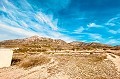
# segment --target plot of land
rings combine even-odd
[[[117,65],[112,58],[114,58],[114,56],[112,56],[109,54],[89,54],[91,55],[85,54],[62,54],[58,53],[60,54],[41,54],[25,55],[27,56],[23,55],[25,57],[19,61],[14,61],[14,65],[10,67],[6,68],[4,68],[0,69],[0,79],[119,79],[120,77],[118,70],[119,69],[115,66]]]

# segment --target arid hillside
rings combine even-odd
[[[120,46],[112,46],[104,44],[92,42],[93,43],[88,43],[75,41],[68,43],[60,39],[54,39],[42,37],[36,36],[32,36],[32,37],[21,39],[8,40],[2,41],[0,43],[0,47],[7,48],[20,48],[14,51],[17,52],[23,52],[21,53],[26,52],[38,52],[51,51],[55,51],[59,50],[57,51],[66,50],[76,51],[87,50],[94,50],[98,49],[107,50],[120,50]]]
[[[31,37],[22,39],[8,40],[7,40],[0,42],[0,47],[9,48],[19,48],[19,49],[15,51],[17,52],[28,52],[26,51],[33,52],[38,52],[50,50],[63,50],[72,49],[72,46],[64,41],[60,39],[56,39],[46,38],[37,36],[33,36]]]

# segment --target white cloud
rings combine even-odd
[[[72,32],[78,34],[84,31],[85,30],[82,26],[77,29],[73,31],[75,32]]]
[[[21,25],[24,27],[29,27],[27,23],[23,21],[21,21]]]
[[[98,40],[96,41],[100,40],[102,40],[100,41],[104,40],[100,34],[88,34],[91,38],[93,40]]]
[[[109,23],[117,19],[118,19],[118,17],[114,17],[112,18],[108,21]]]
[[[113,34],[117,34],[117,31],[111,30],[107,31]]]
[[[25,36],[29,36],[38,35],[37,33],[33,32],[20,28],[9,26],[4,24],[0,24],[0,30],[2,30],[6,32],[13,33],[11,34],[16,34]]]
[[[110,30],[107,32],[113,33],[111,34],[116,34],[120,33],[120,29],[116,30]]]
[[[52,21],[53,20],[49,20],[51,19],[46,15],[41,12],[40,12],[36,15],[36,19],[37,17],[40,22],[48,24],[53,30],[57,30],[58,29],[56,24],[55,26]]]
[[[91,41],[93,42],[100,43],[100,41],[96,40],[95,41]]]
[[[116,24],[108,22],[104,25],[112,26],[116,26],[114,25]]]
[[[24,36],[28,37],[29,36],[37,35],[45,37],[48,37],[56,39],[60,39],[64,40],[68,42],[75,40],[73,39],[69,36],[60,32],[59,29],[58,25],[57,27],[58,19],[56,18],[57,19],[53,19],[53,15],[51,14],[52,15],[47,15],[44,13],[40,11],[38,12],[34,11],[32,7],[27,1],[28,0],[24,0],[20,1],[20,4],[24,3],[25,4],[20,6],[24,8],[22,9],[25,9],[25,11],[24,11],[17,7],[13,4],[11,3],[7,0],[3,0],[3,2],[2,0],[3,4],[1,8],[0,6],[0,10],[4,12],[9,16],[7,17],[4,15],[0,15],[0,33],[5,34],[5,39],[14,38],[19,38],[16,36],[24,37],[22,36],[26,37]],[[0,38],[0,40],[5,40],[2,38]]]
[[[98,25],[95,23],[90,23],[86,26],[91,27],[99,28],[97,27],[104,27],[100,25]]]
[[[116,16],[108,20],[105,24],[105,25],[112,26],[119,25],[120,24],[119,20],[120,22],[120,16]]]
[[[120,40],[116,39],[110,39],[110,40],[106,42],[106,44],[115,45],[116,45],[120,44]]]
[[[9,26],[4,24],[0,24],[0,28],[1,26],[0,30],[3,31],[4,31],[4,33],[6,37],[6,38],[10,38],[14,36],[17,35],[17,36],[28,37],[36,35],[44,37],[49,37],[55,39],[61,39],[67,42],[70,42],[75,40],[71,38],[70,37],[55,31],[47,30],[49,32],[43,32],[45,31],[41,32],[37,32],[39,33],[35,32],[31,31],[32,30],[27,30],[20,28]],[[5,37],[1,38],[0,40],[4,38]],[[15,38],[16,37],[14,37],[14,38]]]

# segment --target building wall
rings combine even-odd
[[[5,49],[1,48],[0,51],[0,68],[7,67],[9,67],[11,64],[13,52],[12,49]]]

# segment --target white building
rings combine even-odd
[[[12,49],[7,49],[1,48],[0,51],[0,68],[7,67],[9,67],[11,64],[13,52]]]

